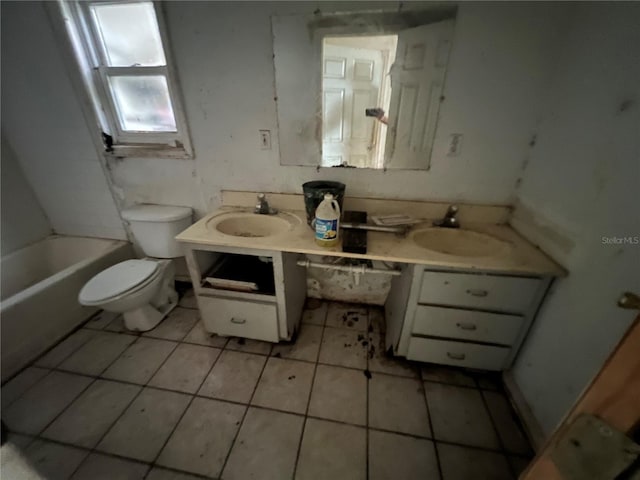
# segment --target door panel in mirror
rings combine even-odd
[[[309,15],[272,16],[280,157],[281,165],[337,166],[344,165],[367,168],[428,169],[449,53],[456,8],[448,6],[425,11],[370,13],[313,16]],[[363,37],[395,37],[394,49],[385,53],[379,48],[364,48],[355,41]],[[382,108],[388,104],[389,126],[363,114],[365,108]],[[324,43],[335,37],[355,39],[352,44]],[[413,29],[407,26],[422,25]]]
[[[447,20],[410,29],[399,32],[396,60],[391,70],[391,97],[387,135],[387,148],[385,154],[385,168],[428,169],[430,165],[430,159],[448,58],[453,30],[453,20]]]

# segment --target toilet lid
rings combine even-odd
[[[147,260],[127,260],[110,267],[93,277],[82,289],[79,295],[79,299],[81,303],[90,304],[103,301],[122,294],[134,288],[148,279],[158,270],[158,262]]]

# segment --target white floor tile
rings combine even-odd
[[[307,303],[303,312],[301,322],[304,324],[310,324],[324,327],[325,323],[328,306],[327,302],[322,302],[316,299],[307,299]]]
[[[54,347],[35,362],[35,365],[43,367],[47,367],[51,368],[56,367],[96,334],[96,331],[87,329],[80,329],[72,334]]]
[[[323,328],[315,325],[302,325],[294,343],[280,343],[273,346],[272,356],[313,362],[317,361],[322,336]]]
[[[154,467],[146,478],[146,480],[201,480],[201,477],[198,477],[188,474],[174,471],[157,467]]]
[[[147,462],[153,461],[169,436],[186,408],[190,399],[188,395],[146,388],[135,400],[97,446],[97,450]]]
[[[140,384],[146,384],[170,354],[176,347],[177,343],[163,340],[139,337],[137,341],[128,347],[122,354],[102,375],[105,379],[106,378]]]
[[[335,480],[339,479],[364,480],[366,476],[366,429],[359,427],[308,418],[306,422],[295,476],[295,480]]]
[[[365,345],[365,337],[363,333],[358,331],[326,327],[323,336],[319,358],[319,363],[348,367],[365,369],[367,364],[368,341]]]
[[[421,369],[421,375],[423,380],[444,383],[453,385],[475,387],[475,384],[473,376],[458,368],[433,365],[429,364],[422,364]]]
[[[325,325],[328,327],[342,328],[366,332],[368,327],[368,311],[367,306],[344,303],[333,302],[329,304]]]
[[[315,365],[309,363],[292,360],[275,358],[271,357],[268,361],[257,387],[251,403],[255,405],[304,414],[306,410]]]
[[[229,339],[226,348],[230,350],[266,355],[267,355],[271,352],[272,344],[268,342],[261,341],[236,337],[234,337]]]
[[[168,467],[212,477],[218,477],[220,473],[235,436],[240,426],[246,407],[221,401],[199,398],[195,398],[158,458],[157,464]]]
[[[199,395],[243,403],[249,403],[267,358],[266,356],[226,350],[220,356],[198,393]]]
[[[419,380],[379,374],[373,374],[369,384],[369,427],[416,435],[430,437],[429,418],[422,388]]]
[[[362,371],[325,365],[318,365],[313,385],[308,415],[344,422],[366,425],[367,379]]]
[[[117,317],[121,315],[120,313],[109,312],[102,310],[97,313],[87,321],[84,327],[87,328],[101,330],[107,326]]]
[[[499,448],[499,442],[479,391],[474,389],[434,383],[424,382],[435,439],[468,445],[489,448]]]
[[[467,480],[471,479],[484,480],[512,480],[512,476],[505,456],[501,454],[482,450],[438,443],[437,446],[442,472],[443,480]]]
[[[198,310],[177,307],[157,326],[153,329],[147,332],[143,333],[143,336],[150,337],[159,338],[168,340],[179,341],[183,340],[192,329],[198,320],[199,314]]]
[[[1,406],[2,410],[6,409],[7,407],[41,379],[50,371],[47,369],[35,367],[28,367],[11,380],[1,387]]]
[[[388,356],[385,350],[384,338],[375,332],[368,335],[369,347],[369,370],[372,372],[385,373],[393,375],[403,376],[413,378],[418,378],[417,367],[403,358]]]
[[[255,408],[249,408],[222,475],[225,480],[244,480],[253,478],[264,480],[272,480],[289,479],[293,474],[304,418],[299,416]]]
[[[228,341],[228,337],[223,337],[207,332],[204,328],[202,321],[198,321],[189,333],[184,340],[185,342],[214,347],[219,348],[224,348]]]
[[[482,393],[485,398],[491,416],[503,446],[506,451],[515,454],[528,455],[532,453],[528,442],[523,431],[518,424],[514,412],[505,396],[497,392],[489,391],[485,391]]]
[[[70,480],[142,480],[149,469],[149,466],[145,464],[99,454],[93,452],[87,458],[73,476]]]
[[[94,336],[61,364],[58,368],[88,375],[99,375],[132,343],[136,340],[135,336],[112,333],[101,331],[97,331]]]
[[[41,440],[36,440],[25,450],[25,456],[31,466],[35,470],[44,478],[48,480],[65,480],[69,478],[89,453],[88,451]],[[20,477],[12,477],[3,469],[3,476],[7,475],[6,479],[13,478],[17,479]]]
[[[42,434],[43,437],[88,448],[93,448],[139,392],[141,387],[103,380],[97,380],[84,391]]]
[[[148,385],[191,393],[197,392],[208,373],[221,352],[220,349],[196,345],[184,344],[180,344],[174,351],[150,381]]]
[[[2,412],[2,418],[9,428],[20,433],[37,434],[73,401],[93,380],[88,377],[53,371],[37,383],[7,409]]]
[[[414,480],[439,479],[438,465],[435,453],[435,447],[432,441],[392,433],[369,430],[369,480]]]

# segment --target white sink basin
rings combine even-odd
[[[419,230],[411,234],[411,238],[416,245],[422,248],[439,253],[452,256],[475,257],[484,257],[502,254],[510,249],[509,243],[491,235],[470,230],[461,229],[439,228],[426,228],[428,229]]]
[[[284,233],[292,229],[298,220],[295,216],[285,213],[280,213],[276,215],[263,215],[251,213],[235,212],[231,212],[218,215],[207,221],[207,229],[231,236],[253,238],[268,237]]]

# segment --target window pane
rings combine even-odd
[[[109,84],[116,108],[120,124],[122,130],[132,132],[167,132],[176,131],[176,123],[168,91],[166,78],[160,74],[155,76],[115,76],[109,77]]]
[[[95,23],[103,45],[108,66],[163,66],[166,62],[154,9],[152,2],[141,2],[139,3],[109,4],[95,4],[91,6]]]

